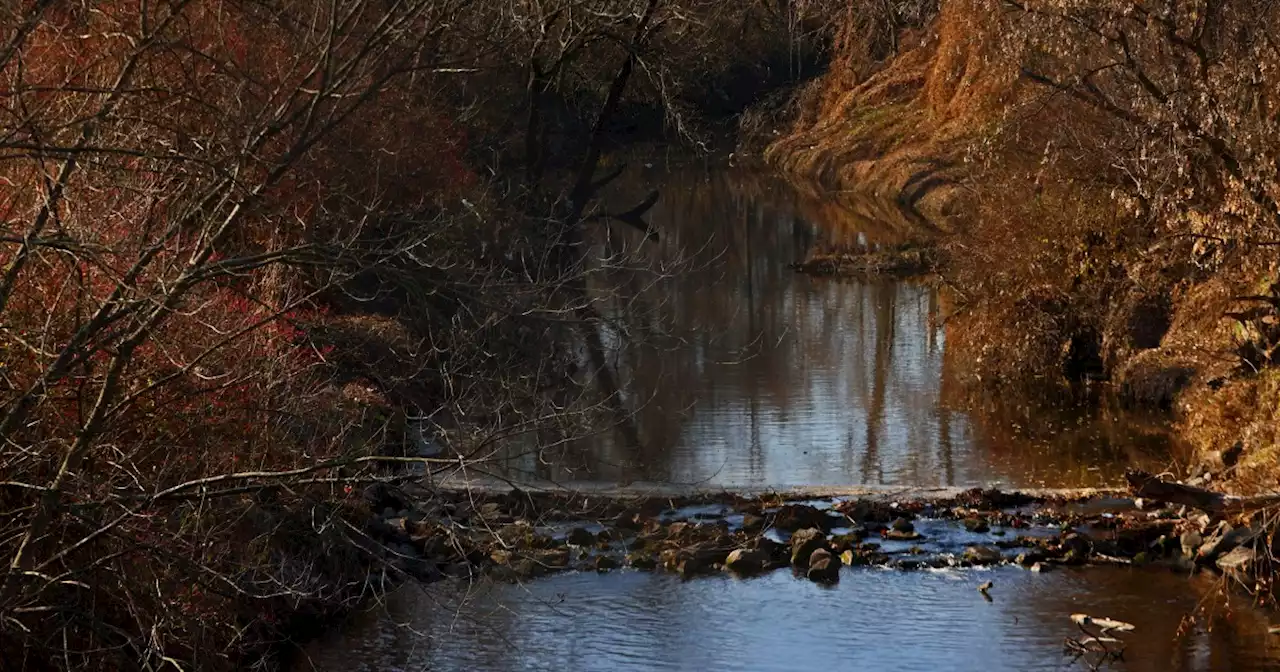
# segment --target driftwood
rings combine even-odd
[[[1125,476],[1134,495],[1138,497],[1188,506],[1212,513],[1221,513],[1228,507],[1228,495],[1171,481],[1163,480],[1144,471],[1131,469],[1126,471]]]
[[[1071,656],[1074,661],[1086,661],[1092,670],[1099,670],[1108,664],[1123,660],[1124,642],[1112,635],[1116,633],[1132,632],[1136,627],[1132,624],[1107,618],[1097,618],[1081,613],[1070,615],[1070,620],[1079,627],[1084,636],[1077,638],[1064,638],[1064,654]],[[1095,628],[1098,632],[1091,632],[1089,628]]]
[[[1132,493],[1137,497],[1187,506],[1213,514],[1240,513],[1252,511],[1274,505],[1280,504],[1280,495],[1273,494],[1251,497],[1241,497],[1228,495],[1201,488],[1161,479],[1144,471],[1130,469],[1125,474]]]
[[[1100,629],[1100,636],[1104,637],[1108,635],[1112,632],[1129,632],[1135,629],[1134,625],[1129,623],[1107,618],[1100,618],[1092,617],[1086,614],[1077,613],[1070,616],[1071,621],[1080,627],[1093,626]]]

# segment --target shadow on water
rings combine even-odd
[[[847,485],[1080,487],[1116,483],[1129,463],[1162,470],[1170,448],[1162,428],[1115,417],[1088,417],[1069,412],[1016,413],[1006,408],[972,409],[962,401],[945,348],[938,289],[918,279],[831,280],[800,275],[789,267],[816,252],[899,243],[911,236],[909,221],[891,219],[891,210],[818,200],[772,178],[747,171],[677,168],[624,178],[613,194],[619,204],[630,204],[655,187],[663,194],[649,219],[664,235],[660,242],[641,245],[635,232],[623,227],[596,230],[596,256],[621,255],[631,263],[604,275],[597,288],[601,309],[625,334],[646,334],[635,344],[605,335],[641,439],[637,447],[612,434],[593,435],[550,457],[519,447],[523,459],[508,462],[511,476],[553,481],[637,481],[749,488]],[[602,290],[609,285],[626,288],[617,295]]]

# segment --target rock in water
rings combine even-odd
[[[987,520],[981,517],[971,517],[964,520],[964,526],[968,531],[976,533],[984,533],[989,532],[990,528]]]
[[[771,559],[768,552],[758,549],[736,549],[730,553],[725,561],[725,567],[729,570],[739,574],[748,575],[759,573],[769,565]]]
[[[743,515],[742,531],[749,534],[756,534],[764,529],[765,519],[761,516],[749,513]]]
[[[838,581],[841,564],[840,558],[832,554],[825,548],[818,548],[810,555],[806,576],[812,581],[823,583],[832,583]]]
[[[579,546],[591,546],[595,544],[597,540],[596,536],[592,534],[587,530],[580,527],[576,527],[570,531],[567,537],[567,542],[572,545]]]
[[[807,567],[809,559],[813,552],[818,549],[826,547],[826,536],[823,530],[812,528],[800,530],[793,534],[790,541],[791,551],[791,565],[799,567]]]
[[[1074,550],[1081,554],[1086,555],[1092,552],[1092,543],[1089,538],[1078,533],[1073,532],[1068,534],[1062,539],[1061,544],[1062,548],[1069,551]]]
[[[842,516],[834,515],[809,505],[789,504],[781,507],[774,516],[774,528],[785,531],[791,531],[809,528],[818,528],[824,531],[828,531],[849,521]]]
[[[892,522],[891,529],[896,532],[905,534],[914,532],[914,526],[910,521],[903,517],[899,517]]]
[[[830,545],[833,551],[840,552],[849,549],[856,548],[861,540],[865,538],[866,534],[865,530],[859,526],[849,533],[833,536]]]
[[[784,544],[778,542],[766,537],[761,536],[754,539],[749,547],[762,553],[766,556],[770,565],[777,564],[785,564],[789,561],[790,553],[790,549]]]
[[[656,558],[651,554],[640,552],[634,552],[626,555],[626,563],[631,567],[642,570],[650,570],[655,568],[657,564]]]
[[[973,564],[978,565],[995,564],[1001,562],[1003,559],[1001,552],[995,548],[983,546],[970,546],[965,549],[963,559]]]
[[[1015,563],[1021,566],[1028,567],[1037,564],[1046,559],[1044,552],[1038,549],[1034,549],[1020,553],[1016,556]]]
[[[1064,536],[1059,546],[1063,553],[1062,560],[1065,564],[1074,565],[1079,565],[1087,563],[1092,552],[1092,542],[1083,535],[1074,532]]]

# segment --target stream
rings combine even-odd
[[[1166,471],[1179,454],[1158,420],[1007,399],[998,404],[973,403],[956,382],[965,364],[948,357],[942,325],[947,303],[934,285],[923,281],[826,279],[799,275],[789,267],[817,251],[892,244],[909,235],[910,222],[869,206],[859,209],[801,193],[777,180],[745,170],[656,165],[637,172],[612,195],[625,206],[657,187],[663,196],[649,216],[663,238],[644,246],[623,226],[597,231],[596,249],[642,257],[648,273],[620,266],[600,288],[626,282],[625,301],[599,289],[602,309],[616,320],[613,333],[603,333],[636,424],[638,446],[620,433],[583,437],[551,454],[514,441],[504,465],[508,477],[544,482],[684,485],[729,490],[828,486],[1060,488],[1117,485],[1126,466]],[[569,572],[516,585],[448,580],[424,586],[408,584],[303,651],[295,670],[692,670],[700,672],[759,670],[1089,670],[1063,653],[1063,638],[1081,634],[1068,618],[1077,611],[1133,623],[1123,660],[1104,670],[1280,670],[1280,636],[1268,634],[1268,616],[1241,599],[1222,595],[1212,577],[1126,567],[1067,568],[1041,573],[1002,566],[915,570],[845,567],[836,585],[819,585],[780,570],[750,579],[717,576],[689,580],[656,571]],[[642,344],[622,346],[621,332],[645,335]],[[931,533],[943,544],[964,531]],[[975,588],[988,580],[995,584],[985,596]]]

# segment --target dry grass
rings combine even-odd
[[[768,148],[766,158],[779,167],[838,189],[893,198],[942,232],[942,275],[954,308],[948,320],[948,355],[974,383],[1000,390],[1010,384],[1057,388],[1088,379],[1116,389],[1127,404],[1175,410],[1184,433],[1207,463],[1238,442],[1244,447],[1235,482],[1243,490],[1274,489],[1280,470],[1276,431],[1280,378],[1265,360],[1275,351],[1275,315],[1236,325],[1223,314],[1244,310],[1233,297],[1258,293],[1277,277],[1273,248],[1253,246],[1247,240],[1264,236],[1250,195],[1193,137],[1178,151],[1136,138],[1132,120],[1021,76],[1022,69],[1051,57],[1034,49],[1057,45],[1058,68],[1084,67],[1099,54],[1052,18],[1003,11],[1006,5],[982,0],[945,1],[929,30],[912,34],[896,58],[867,68],[862,50],[842,43],[821,91],[808,93],[790,135]],[[1105,82],[1123,103],[1159,124],[1168,120],[1143,107],[1142,91],[1117,80]],[[1224,98],[1236,94],[1231,80],[1204,80],[1204,86],[1222,86]],[[1227,139],[1229,149],[1260,137],[1253,133]],[[1011,45],[1023,37],[1030,52]],[[1143,158],[1159,154],[1159,165]]]

